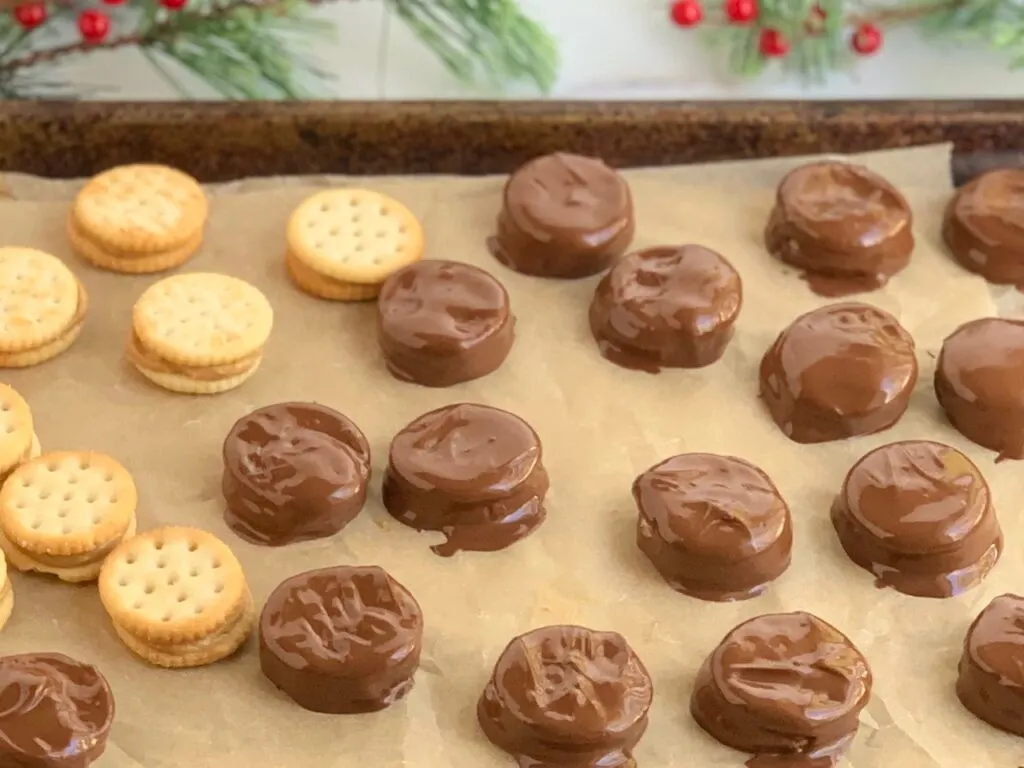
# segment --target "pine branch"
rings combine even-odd
[[[554,41],[538,23],[521,12],[514,0],[387,0],[392,10],[441,60],[449,70],[463,81],[474,82],[483,77],[492,87],[501,88],[519,81],[529,82],[546,94],[553,87],[558,64],[557,50]]]

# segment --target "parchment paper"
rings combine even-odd
[[[970,620],[994,595],[1024,589],[1023,469],[965,441],[944,422],[930,389],[935,357],[943,337],[964,321],[996,311],[985,283],[959,269],[942,251],[937,236],[941,208],[951,193],[947,147],[869,155],[859,158],[900,186],[915,208],[917,245],[912,265],[883,291],[862,297],[898,315],[917,340],[922,376],[909,410],[896,427],[879,435],[817,446],[792,444],[770,421],[756,396],[756,362],[777,333],[799,313],[827,303],[762,251],[762,231],[780,175],[803,159],[628,172],[639,218],[635,247],[695,241],[723,252],[744,276],[745,300],[735,339],[721,362],[707,369],[650,375],[622,370],[600,358],[585,322],[596,278],[569,283],[522,277],[498,265],[483,248],[499,206],[502,178],[358,179],[405,201],[426,223],[427,257],[461,259],[490,269],[507,286],[518,321],[516,346],[501,370],[485,379],[441,391],[396,382],[385,372],[374,341],[374,305],[338,305],[309,298],[289,284],[283,266],[283,233],[289,212],[320,180],[250,180],[217,188],[205,246],[184,269],[222,271],[252,281],[270,297],[277,319],[261,371],[241,390],[208,399],[177,396],[149,386],[122,362],[132,302],[156,277],[127,278],[91,270],[71,257],[63,234],[68,201],[78,184],[11,176],[7,190],[21,201],[0,203],[0,244],[28,244],[65,257],[93,297],[83,336],[67,354],[39,368],[0,375],[28,398],[44,449],[97,449],[118,456],[137,478],[141,528],[176,522],[210,529],[230,544],[243,563],[257,601],[294,572],[337,563],[380,564],[412,590],[424,609],[426,627],[422,668],[409,698],[381,714],[333,717],[304,712],[261,677],[254,642],[233,660],[195,671],[160,671],[134,659],[114,636],[93,586],[73,587],[40,577],[13,574],[17,606],[0,639],[0,653],[57,650],[100,665],[114,688],[119,712],[101,768],[357,768],[509,768],[513,762],[483,739],[475,720],[476,701],[502,648],[517,633],[555,622],[622,631],[648,666],[656,689],[649,730],[635,753],[640,768],[741,766],[745,756],[715,743],[693,724],[687,701],[698,664],[732,626],[759,613],[798,609],[811,610],[848,633],[872,663],[876,688],[848,763],[853,768],[1013,768],[1024,763],[1024,742],[986,727],[961,708],[952,691],[961,644]],[[871,576],[848,562],[830,527],[828,507],[851,463],[876,445],[904,438],[934,438],[958,446],[977,462],[991,482],[1007,543],[1002,559],[984,585],[954,600],[926,600],[875,589]],[[439,558],[427,549],[437,538],[394,523],[379,505],[379,484],[390,438],[426,410],[458,401],[479,401],[518,412],[540,433],[552,482],[547,521],[534,535],[504,551]],[[631,483],[639,471],[684,450],[742,455],[768,471],[792,506],[796,539],[792,566],[762,598],[715,605],[683,597],[664,584],[636,548]],[[356,521],[334,538],[277,549],[260,548],[240,541],[223,525],[220,446],[230,424],[253,408],[286,399],[312,399],[339,409],[360,424],[374,449],[372,498]]]

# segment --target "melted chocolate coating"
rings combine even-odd
[[[647,670],[621,635],[613,632],[600,632],[576,626],[552,626],[534,630],[514,639],[502,653],[476,709],[483,732],[491,742],[517,759],[522,768],[554,767],[563,768],[632,768],[635,764],[630,753],[645,732],[654,689]]]
[[[421,608],[408,590],[377,566],[340,566],[306,572],[287,579],[269,595],[259,622],[261,669],[269,680],[304,709],[329,714],[365,713],[383,709],[404,696],[413,686],[413,676],[419,664],[423,627]]]
[[[86,768],[103,754],[115,711],[114,699],[108,683],[96,668],[56,653],[31,653],[0,657],[0,764],[8,768]]]
[[[523,274],[555,278],[578,278],[600,273],[626,251],[633,237],[635,226],[632,198],[627,183],[618,173],[598,159],[563,153],[557,153],[536,158],[523,165],[508,180],[504,188],[503,207],[497,222],[497,235],[488,241],[489,250],[501,263]]]
[[[723,601],[747,599],[758,595],[789,566],[792,546],[790,510],[767,475],[755,466],[739,458],[697,453],[674,456],[636,477],[632,491],[639,513],[636,543],[665,579],[677,591],[704,600]]]
[[[962,266],[995,284],[1011,284],[1024,288],[1024,169],[996,169],[980,175],[958,190],[946,209],[943,225],[943,237],[952,254]]]
[[[370,455],[368,443],[359,428],[343,415],[327,407],[312,403],[291,402],[265,406],[239,419],[228,434],[223,447],[224,470],[222,488],[226,503],[225,520],[235,533],[252,543],[275,546],[330,536],[341,530],[359,513],[365,501],[370,473]]]
[[[853,466],[832,506],[831,518],[841,544],[853,562],[875,574],[878,587],[890,587],[909,595],[938,598],[952,597],[980,583],[999,559],[1002,548],[1002,534],[992,504],[989,488],[979,469],[964,454],[949,446],[931,441],[906,441],[886,445],[872,451]]]
[[[382,287],[378,301],[378,341],[390,373],[398,379],[434,387],[445,387],[484,376],[496,370],[506,358],[513,344],[515,318],[511,315],[508,295],[501,283],[482,269],[461,262],[427,260],[415,263],[391,275]]]
[[[829,305],[800,316],[776,340],[763,357],[760,368],[760,393],[773,419],[790,439],[799,443],[818,443],[878,432],[892,426],[905,412],[918,375],[914,341],[891,314],[866,304],[848,302]]]
[[[985,318],[965,323],[945,339],[937,362],[934,381],[935,393],[951,424],[963,435],[979,445],[998,452],[998,459],[1024,459],[1024,375],[1024,321],[995,318]]]
[[[1000,729],[1024,737],[1024,597],[1011,594],[1004,594],[994,599],[976,618],[968,630],[960,663],[956,691],[961,703],[978,718]]]
[[[633,253],[620,260],[600,282],[590,305],[589,318],[591,330],[603,356],[620,366],[656,373],[663,367],[697,368],[711,364],[721,357],[733,335],[733,326],[742,305],[742,283],[736,270],[718,253],[698,245],[686,245],[679,247],[659,247]]]
[[[401,522],[416,529],[444,532],[447,542],[431,548],[438,555],[449,556],[460,550],[495,551],[507,547],[531,533],[546,518],[542,503],[550,483],[542,461],[542,447],[536,432],[520,418],[503,410],[475,404],[455,404],[426,413],[401,430],[393,439],[382,489],[383,503],[389,513]]]
[[[906,200],[888,181],[864,167],[843,162],[827,161],[805,165],[790,172],[779,185],[775,205],[766,228],[765,238],[768,251],[781,261],[804,270],[804,276],[813,291],[823,296],[838,297],[877,289],[885,285],[889,278],[907,266],[914,246],[911,211]]]
[[[698,673],[691,699],[691,712],[698,725],[725,745],[756,755],[747,765],[751,768],[824,768],[836,763],[857,732],[859,713],[868,702],[873,679],[866,659],[841,632],[819,618],[804,612],[765,615],[746,621],[732,630],[706,659]]]

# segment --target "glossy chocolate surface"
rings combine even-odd
[[[635,224],[631,194],[625,179],[599,159],[564,153],[556,153],[536,158],[526,163],[510,176],[504,188],[503,207],[498,217],[496,235],[487,242],[491,252],[501,263],[523,274],[555,278],[578,278],[596,274],[606,269],[627,250],[634,234]]]
[[[790,172],[779,185],[775,205],[765,231],[766,247],[773,256],[804,271],[804,276],[812,290],[820,295],[834,297],[875,290],[885,285],[889,278],[907,266],[914,246],[911,211],[905,198],[885,179],[864,167],[843,162],[827,161],[807,164]]]
[[[517,759],[522,768],[634,768],[631,751],[645,732],[654,689],[647,669],[619,633],[596,631],[576,626],[550,626],[531,631],[514,639],[503,652],[477,706],[480,728],[491,742]]]
[[[935,393],[951,424],[967,438],[984,447],[998,452],[998,459],[1024,459],[1024,325],[1024,321],[995,318],[984,318],[966,323],[945,339],[937,363],[934,381]]]
[[[1011,284],[1024,288],[1024,169],[997,169],[981,174],[958,190],[947,207],[943,223],[943,237],[952,254],[961,265],[995,284]]]
[[[929,441],[904,441],[876,448],[857,462],[849,472],[830,512],[840,542],[851,560],[875,575],[877,585],[915,596],[939,598],[952,597],[980,583],[996,563],[1002,550],[1002,534],[993,507],[989,487],[979,469],[963,454],[951,446]]]
[[[327,407],[313,403],[291,402],[265,406],[239,419],[228,434],[223,446],[224,472],[221,486],[226,501],[225,520],[235,533],[252,543],[275,546],[330,536],[341,530],[359,513],[365,501],[370,473],[370,451],[364,435],[347,417]]]
[[[1024,597],[1012,594],[1004,594],[996,598],[984,608],[971,625],[965,638],[956,687],[957,696],[965,707],[980,719],[1009,733],[1024,736]]]
[[[816,616],[803,612],[756,616],[733,629],[705,660],[698,673],[691,699],[691,712],[698,725],[725,745],[756,755],[747,765],[751,768],[823,768],[836,764],[857,731],[859,714],[869,700],[873,678],[866,659],[841,632]]]
[[[334,714],[366,713],[383,709],[404,696],[413,687],[413,676],[419,664],[424,620],[419,606],[409,591],[378,566],[337,566],[303,573],[287,579],[270,594],[259,621],[261,669],[267,678],[300,706],[311,711]]]
[[[867,304],[844,302],[826,306],[801,316],[782,332],[763,357],[760,368],[760,393],[773,419],[790,439],[799,443],[818,443],[878,432],[892,426],[905,412],[918,375],[914,341],[891,314]]]
[[[416,529],[444,532],[447,541],[432,548],[435,553],[446,557],[460,550],[493,551],[505,548],[532,532],[546,518],[542,503],[550,482],[543,464],[541,443],[535,431],[519,417],[499,409],[477,404],[455,404],[422,415],[398,433],[392,441],[382,492],[385,507],[397,520]]]
[[[790,511],[766,473],[740,458],[696,453],[675,456],[654,466],[637,477],[631,490],[638,509],[637,544],[663,577],[677,591],[705,600],[722,601],[746,599],[761,594],[771,581],[783,573],[790,563],[792,540]]]
[[[656,373],[663,367],[697,368],[711,364],[721,357],[733,335],[733,326],[742,305],[742,284],[739,274],[720,254],[698,245],[685,245],[678,247],[659,247],[633,253],[618,261],[597,287],[589,311],[590,328],[603,356],[620,366]]]
[[[415,263],[391,275],[382,287],[378,301],[378,342],[390,373],[398,379],[434,387],[445,387],[484,376],[496,370],[506,358],[513,344],[515,320],[510,311],[508,294],[500,282],[483,270],[471,265],[452,261],[428,260]]]
[[[115,711],[114,699],[107,681],[96,668],[56,653],[30,653],[0,657],[0,765],[12,768],[87,768],[103,754]]]

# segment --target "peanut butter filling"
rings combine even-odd
[[[236,361],[208,366],[189,366],[167,360],[145,347],[138,335],[133,330],[127,348],[127,352],[131,361],[138,367],[156,373],[170,374],[184,377],[196,381],[219,381],[243,374],[257,364],[261,357],[261,351],[254,352]]]

